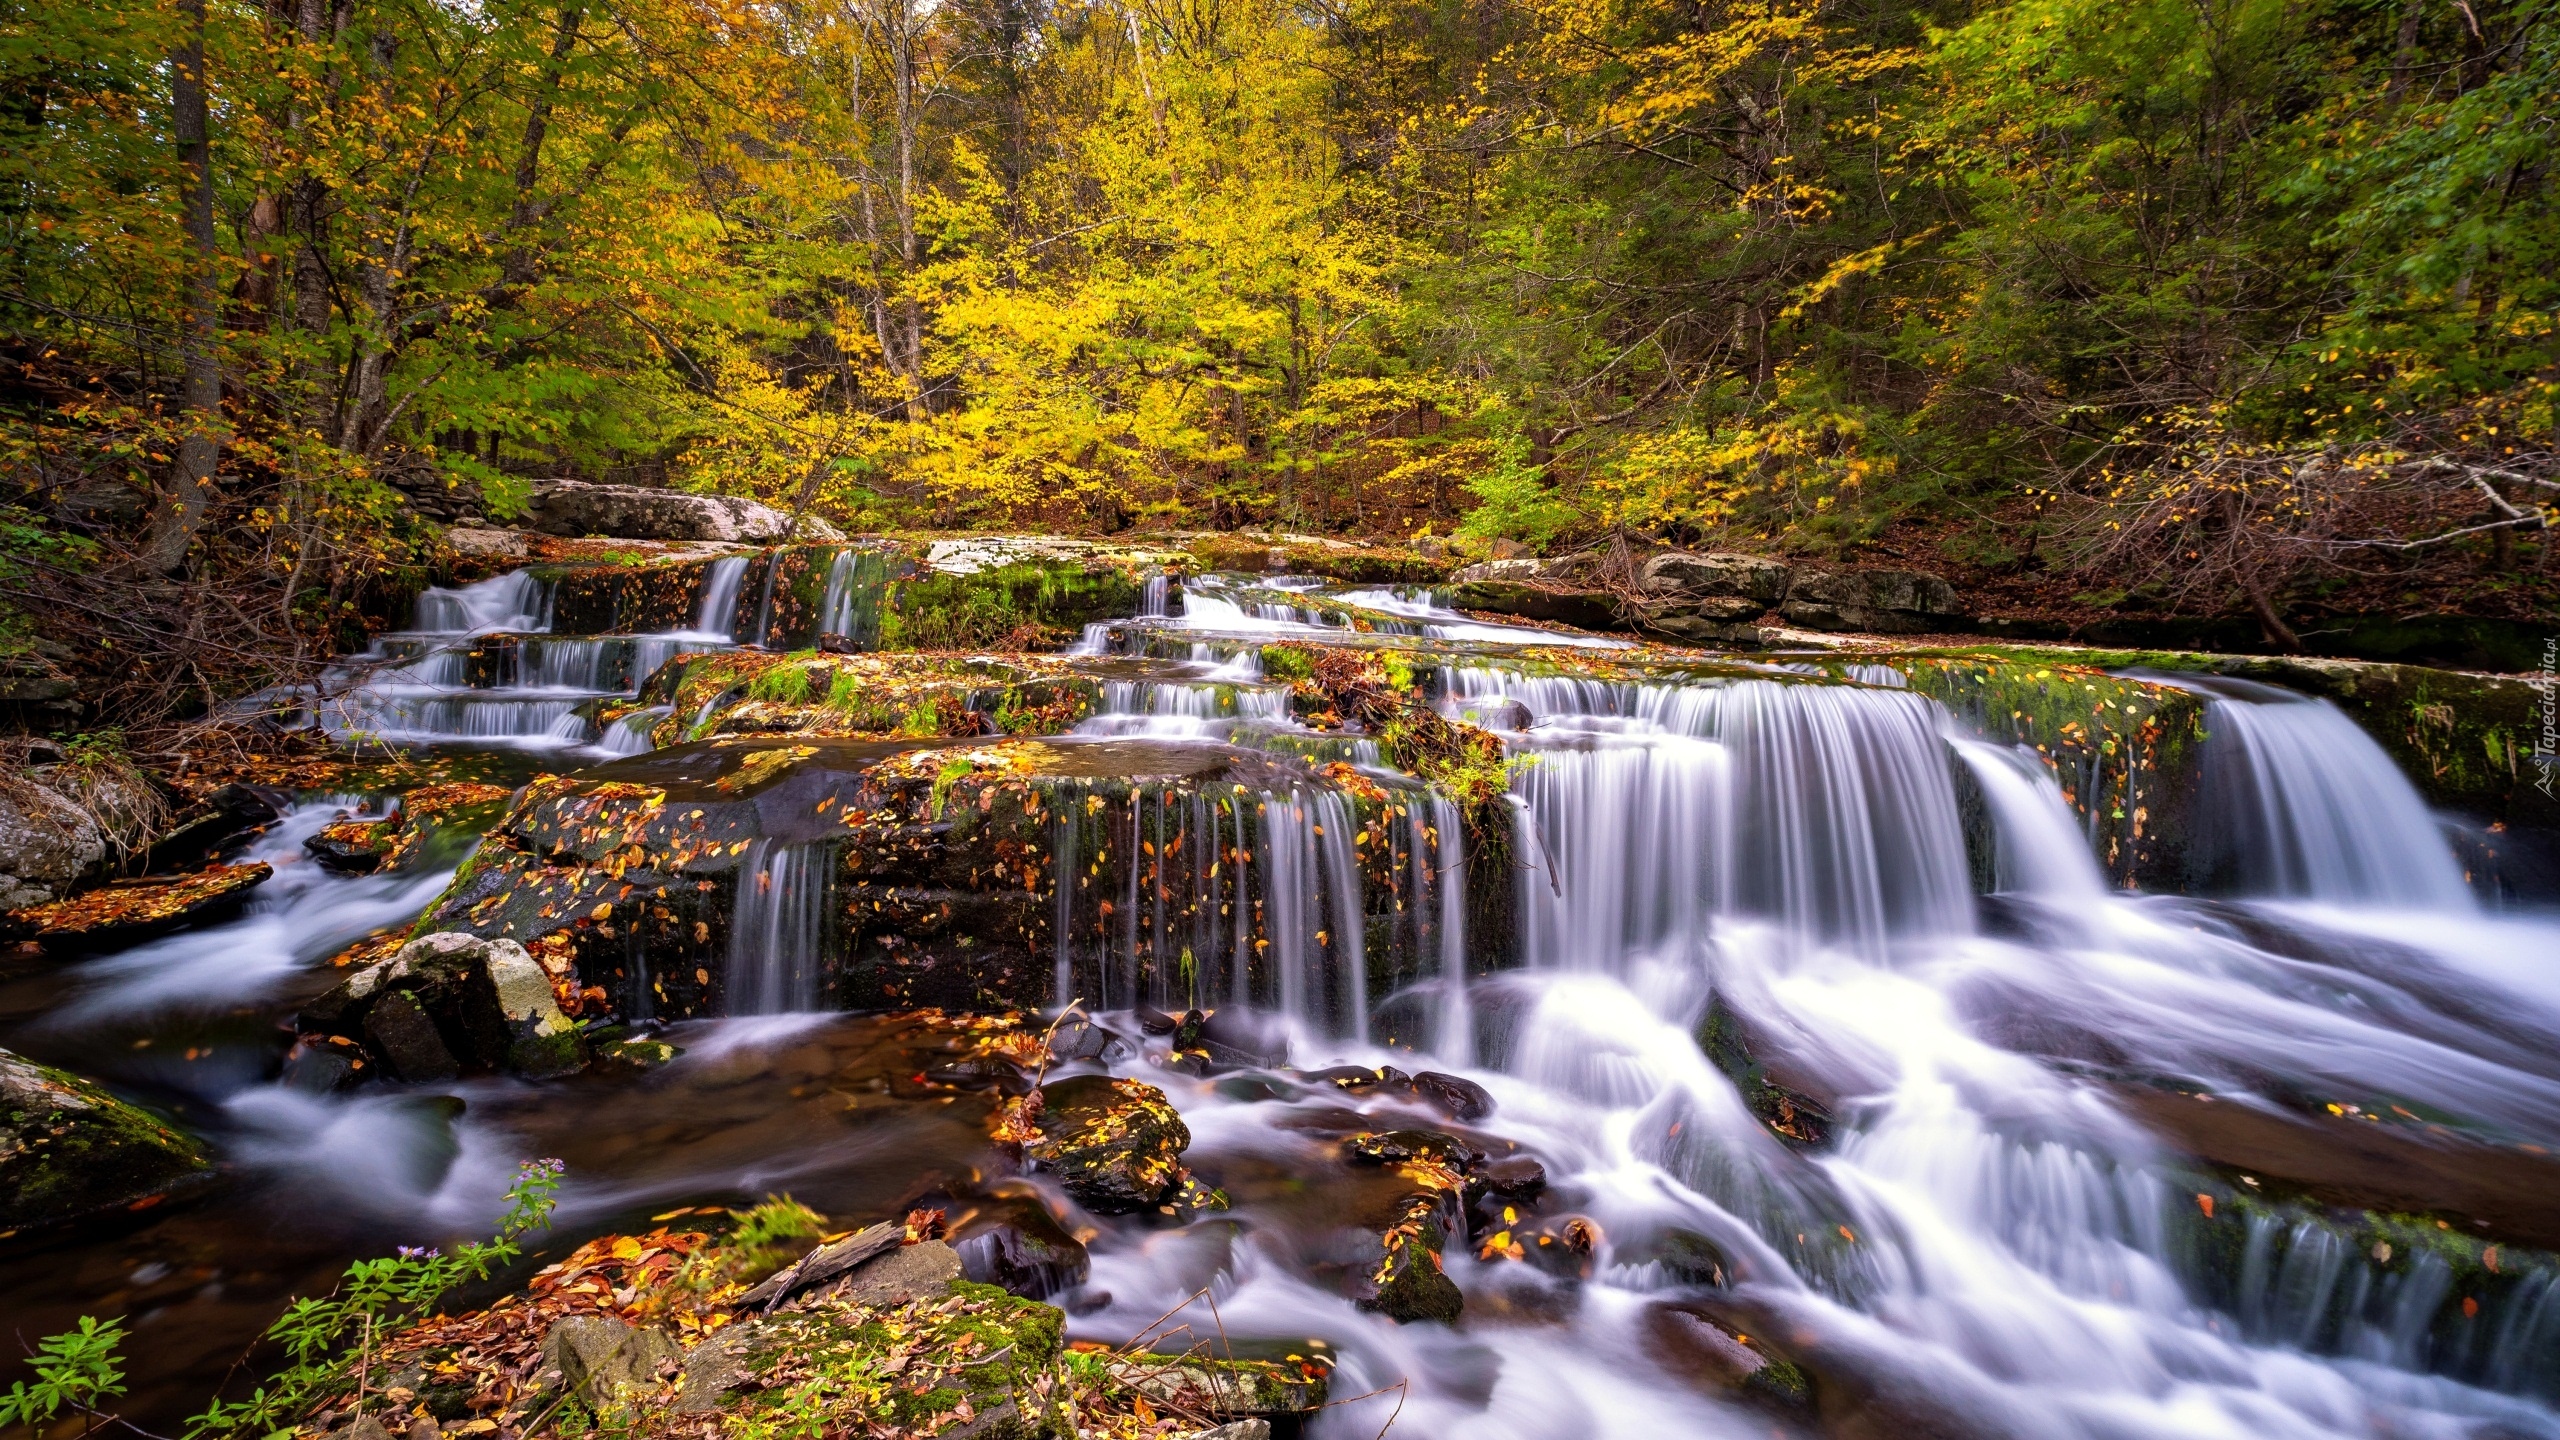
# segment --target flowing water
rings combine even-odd
[[[1145,890],[1057,889],[1054,999],[1080,999],[1122,1037],[1078,1068],[1140,1076],[1168,1091],[1195,1135],[1188,1162],[1236,1202],[1188,1224],[1093,1221],[1091,1274],[1060,1296],[1075,1334],[1117,1342],[1180,1310],[1196,1334],[1328,1344],[1341,1366],[1317,1436],[1611,1436],[2560,1437],[2560,1298],[2546,1273],[2460,1310],[2465,1277],[2431,1254],[2394,1265],[2303,1207],[2249,1209],[2228,1255],[2204,1245],[2199,1191],[2234,1192],[2181,1153],[2219,1132],[2312,1108],[2426,1145],[2417,1116],[2478,1156],[2535,1157],[2560,1143],[2560,924],[2476,902],[2437,822],[2380,750],[2333,708],[2260,687],[2212,685],[2197,795],[2197,895],[2116,890],[2043,755],[1977,735],[1881,665],[1839,684],[1769,666],[1639,682],[1558,675],[1509,648],[1540,631],[1474,622],[1414,593],[1196,577],[1076,647],[1105,679],[1102,711],[1061,744],[1226,745],[1347,763],[1394,798],[1386,897],[1355,850],[1345,781],[1158,794],[1111,813],[1112,834],[1061,818],[1051,845],[1061,875],[1100,846],[1153,847]],[[555,1153],[571,1162],[555,1256],[575,1238],[674,1206],[790,1192],[836,1216],[868,1220],[930,1193],[1067,1203],[1046,1181],[996,1172],[976,1129],[985,1101],[901,1092],[923,1040],[888,1019],[818,1014],[833,857],[760,841],[747,856],[727,975],[732,1018],[667,1028],[685,1055],[660,1073],[304,1095],[270,1081],[275,1014],[331,982],[318,957],[425,904],[443,877],[331,878],[300,859],[299,841],[346,801],[314,800],[257,842],[280,872],[241,919],[0,985],[0,1043],[95,1073],[204,1129],[232,1169],[217,1194],[36,1248],[0,1249],[0,1291],[29,1335],[103,1308],[129,1312],[156,1347],[138,1380],[148,1415],[194,1401],[284,1295],[369,1247],[447,1239],[486,1224],[517,1159]],[[1447,1250],[1463,1321],[1397,1326],[1345,1298],[1378,1195],[1336,1158],[1343,1133],[1450,1122],[1411,1097],[1309,1083],[1301,1072],[1334,1062],[1445,1070],[1481,1083],[1497,1106],[1466,1133],[1537,1157],[1549,1180],[1520,1234],[1581,1222],[1589,1253],[1560,1266]],[[1265,640],[1354,632],[1349,606],[1393,645],[1428,645],[1444,705],[1497,729],[1512,760],[1510,830],[1485,873],[1467,873],[1458,810],[1380,764],[1370,743],[1303,730],[1257,658]],[[411,715],[405,689],[457,686],[446,657],[466,638],[544,631],[540,590],[512,579],[421,599],[417,629],[367,656],[368,716]],[[1133,1009],[1191,1004],[1254,1016],[1296,1069],[1200,1078],[1150,1062]],[[1717,1337],[1701,1319],[1775,1339],[1817,1378],[1819,1417],[1770,1411],[1702,1378]],[[1702,1039],[1726,1033],[1830,1113],[1827,1145],[1782,1139]],[[537,680],[628,691],[623,659],[527,650],[504,687],[462,703],[533,706]],[[749,561],[709,573],[688,640],[736,633]],[[1490,898],[1516,934],[1511,964],[1471,950],[1468,917]],[[855,633],[831,583],[822,629]],[[532,712],[493,739],[522,744]]]

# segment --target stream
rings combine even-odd
[[[2560,1437],[2560,1289],[2547,1269],[2448,1322],[2463,1276],[2432,1254],[2390,1262],[2271,1202],[2234,1259],[2199,1248],[2200,1195],[2232,1189],[2192,1158],[2213,1130],[2302,1112],[2532,1158],[2560,1145],[2560,920],[2485,900],[2409,780],[2335,707],[2261,685],[2174,677],[2209,705],[2194,824],[2214,893],[2132,893],[2115,883],[2042,756],[1980,735],[1890,670],[1819,684],[1778,660],[1716,679],[1598,680],[1517,664],[1520,646],[1624,644],[1460,616],[1425,589],[1199,577],[1073,647],[1109,679],[1100,711],[1059,744],[1219,745],[1339,761],[1407,789],[1367,739],[1302,729],[1257,658],[1265,641],[1347,633],[1328,605],[1353,605],[1432,645],[1435,694],[1496,732],[1512,760],[1508,865],[1470,874],[1450,807],[1416,795],[1396,842],[1413,879],[1399,904],[1418,979],[1368,1006],[1359,871],[1328,791],[1262,796],[1251,865],[1213,879],[1241,903],[1182,943],[1203,988],[1285,1038],[1289,1067],[1196,1077],[1150,1061],[1131,937],[1058,958],[1052,1003],[1081,998],[1120,1039],[1076,1068],[1139,1077],[1167,1092],[1195,1137],[1185,1162],[1234,1200],[1230,1213],[1091,1221],[1091,1273],[1057,1297],[1076,1336],[1118,1343],[1179,1311],[1195,1332],[1327,1346],[1340,1365],[1314,1436],[1561,1440],[1590,1436],[2377,1437]],[[424,911],[453,872],[336,876],[305,856],[301,841],[344,811],[379,813],[395,796],[306,795],[248,851],[277,869],[239,918],[71,964],[26,963],[0,977],[0,1046],[98,1078],[210,1138],[224,1175],[204,1192],[70,1231],[0,1239],[0,1309],[29,1341],[92,1313],[131,1317],[131,1417],[166,1434],[212,1392],[289,1295],[324,1290],[349,1259],[485,1231],[520,1160],[565,1159],[561,1212],[525,1266],[673,1210],[790,1195],[849,1225],[940,1195],[958,1205],[1065,1204],[1047,1183],[1008,1172],[984,1138],[992,1095],[914,1085],[941,1040],[898,1017],[815,1013],[823,859],[782,844],[749,856],[729,962],[729,1016],[665,1026],[682,1055],[659,1070],[304,1094],[274,1079],[294,1008],[336,981],[327,956]],[[519,574],[423,597],[417,619],[296,702],[334,734],[371,743],[494,751],[521,773],[637,761],[662,710],[610,728],[581,717],[676,655],[762,632],[741,560],[709,571],[691,629],[554,637],[542,586]],[[1362,1264],[1364,1181],[1333,1158],[1343,1134],[1450,1123],[1412,1095],[1309,1083],[1307,1071],[1345,1064],[1461,1075],[1495,1101],[1465,1132],[1537,1157],[1548,1186],[1519,1232],[1574,1242],[1530,1262],[1449,1245],[1461,1322],[1400,1324],[1354,1307],[1343,1278]],[[1819,1415],[1777,1416],[1704,1378],[1722,1336],[1704,1319],[1781,1338],[1823,1391]],[[1828,1143],[1789,1144],[1699,1041],[1716,1024],[1749,1033],[1757,1057],[1828,1108]],[[1500,886],[1516,919],[1518,964],[1471,964],[1466,899]],[[458,656],[476,637],[521,635],[507,671],[470,684]],[[824,609],[840,632],[859,578],[839,564]],[[1968,806],[1989,822],[1989,874],[1968,862]],[[1268,956],[1269,990],[1220,956]],[[1204,802],[1187,827],[1245,823]],[[2560,1211],[2546,1190],[2514,1197],[2522,1212]]]

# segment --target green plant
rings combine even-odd
[[[768,1197],[765,1202],[737,1215],[732,1232],[732,1242],[738,1246],[759,1249],[781,1242],[817,1236],[824,1230],[823,1217],[787,1195]]]
[[[68,763],[85,768],[101,768],[128,764],[125,732],[119,727],[109,727],[90,731],[57,734],[52,737],[63,752]]]
[[[117,1350],[125,1337],[121,1318],[100,1322],[94,1317],[82,1316],[76,1329],[45,1338],[30,1361],[38,1377],[33,1387],[22,1381],[14,1382],[6,1394],[0,1394],[0,1430],[22,1425],[36,1431],[66,1409],[99,1418],[101,1402],[124,1393],[123,1374]]]
[[[1262,647],[1261,658],[1263,674],[1267,679],[1294,682],[1313,678],[1316,657],[1311,650],[1298,646],[1279,644]]]
[[[268,1435],[287,1429],[314,1405],[354,1385],[361,1396],[382,1340],[422,1319],[440,1298],[459,1285],[482,1280],[521,1254],[515,1240],[531,1230],[547,1227],[565,1167],[556,1159],[525,1161],[507,1195],[508,1207],[491,1242],[464,1244],[448,1257],[435,1248],[403,1246],[394,1257],[355,1262],[330,1296],[296,1298],[264,1334],[283,1348],[290,1364],[243,1402],[215,1400],[189,1423],[186,1438]]]
[[[750,698],[757,700],[790,704],[802,704],[807,702],[812,691],[812,669],[806,665],[786,664],[769,669],[756,676],[747,688]]]
[[[951,790],[958,780],[965,777],[975,769],[974,762],[963,754],[946,761],[937,774],[930,795],[929,808],[932,819],[939,821],[943,816]]]

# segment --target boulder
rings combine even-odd
[[[443,932],[407,943],[392,958],[360,970],[303,1009],[296,1026],[306,1036],[362,1037],[363,1047],[399,1078],[416,1081],[449,1079],[465,1071],[493,1070],[533,1077],[560,1075],[582,1068],[588,1058],[584,1040],[558,1005],[551,975],[518,943]]]
[[[513,561],[528,558],[531,544],[523,532],[505,529],[468,526],[457,526],[446,531],[446,540],[457,555],[468,559],[492,561]]]
[[[210,1170],[208,1159],[195,1141],[78,1077],[0,1050],[0,1229],[12,1230],[70,1220],[95,1211],[146,1201]]]
[[[1188,1177],[1179,1157],[1190,1142],[1190,1133],[1161,1090],[1137,1080],[1082,1075],[1052,1083],[1042,1089],[1041,1137],[1024,1148],[1035,1168],[1057,1175],[1070,1195],[1088,1209],[1101,1214],[1132,1213],[1166,1204]]]
[[[1474,1082],[1442,1072],[1425,1071],[1414,1076],[1412,1083],[1416,1094],[1458,1121],[1471,1122],[1485,1118],[1493,1112],[1495,1105],[1490,1093]]]
[[[210,793],[175,825],[150,844],[143,855],[143,867],[152,873],[201,867],[225,847],[275,821],[282,809],[266,794],[243,784],[227,784]]]
[[[542,1353],[546,1372],[556,1372],[566,1391],[591,1403],[610,1399],[624,1387],[654,1387],[664,1364],[682,1359],[682,1352],[665,1333],[654,1328],[636,1328],[611,1315],[572,1315],[555,1322],[543,1341]]]
[[[1952,588],[1943,578],[1923,572],[1899,570],[1798,572],[1793,578],[1780,613],[1788,623],[1810,628],[1888,633],[1916,633],[1947,630],[1963,623]]]
[[[0,907],[15,909],[44,903],[58,896],[101,863],[106,856],[106,838],[88,814],[48,788],[16,779],[0,785]]]
[[[1785,563],[1756,556],[1730,552],[1689,553],[1671,552],[1653,556],[1641,567],[1638,588],[1650,596],[1719,597],[1757,602],[1762,610],[1786,599],[1793,570]]]
[[[305,840],[304,847],[323,867],[339,873],[354,874],[368,873],[380,867],[392,838],[387,821],[364,821],[342,820],[325,827]]]
[[[272,868],[262,862],[235,866],[217,866],[191,874],[122,881],[69,898],[8,912],[8,930],[36,940],[49,955],[69,955],[119,947],[190,925],[226,918],[245,904],[249,891],[269,878]]]
[[[1406,1201],[1401,1216],[1380,1236],[1381,1255],[1368,1276],[1371,1293],[1358,1301],[1359,1308],[1380,1313],[1402,1324],[1428,1320],[1454,1325],[1463,1310],[1464,1296],[1443,1271],[1442,1256],[1448,1234],[1442,1214],[1442,1196],[1424,1193]]]
[[[1533,558],[1490,559],[1455,570],[1450,577],[1453,583],[1496,582],[1524,583],[1557,578],[1561,562]]]
[[[774,544],[791,532],[790,514],[758,501],[732,496],[700,494],[639,486],[599,484],[567,479],[534,481],[527,526],[542,533],[573,537],[595,535],[626,539]],[[795,538],[812,543],[838,543],[843,536],[823,520],[803,516]]]
[[[1324,1408],[1329,1393],[1329,1367],[1297,1361],[1250,1358],[1223,1359],[1191,1353],[1105,1360],[1106,1373],[1113,1382],[1175,1412],[1223,1421],[1308,1416]]]

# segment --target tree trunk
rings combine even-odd
[[[536,251],[527,241],[527,233],[548,208],[535,199],[539,168],[550,116],[566,74],[567,59],[577,41],[584,11],[581,5],[562,5],[558,11],[554,37],[539,91],[529,106],[514,174],[515,196],[507,227],[510,243],[501,264],[502,286],[509,292],[529,286],[535,277]]]
[[[325,251],[330,187],[319,176],[306,174],[287,188],[285,228],[297,240],[292,262],[293,301],[290,326],[304,338],[306,349],[297,371],[303,393],[300,421],[309,429],[324,430],[337,402],[336,375],[325,345],[334,306]],[[333,7],[324,0],[299,0],[294,11],[294,26],[303,44],[333,44],[347,21],[344,6]],[[311,118],[297,107],[288,117],[288,129],[298,136],[308,136]]]
[[[181,421],[185,427],[170,478],[145,546],[144,559],[149,568],[166,573],[182,570],[209,505],[219,454],[222,393],[218,344],[222,297],[218,268],[205,51],[206,0],[182,0],[189,27],[185,45],[171,59],[172,126],[186,178],[184,226],[187,238],[187,309],[183,320]]]

